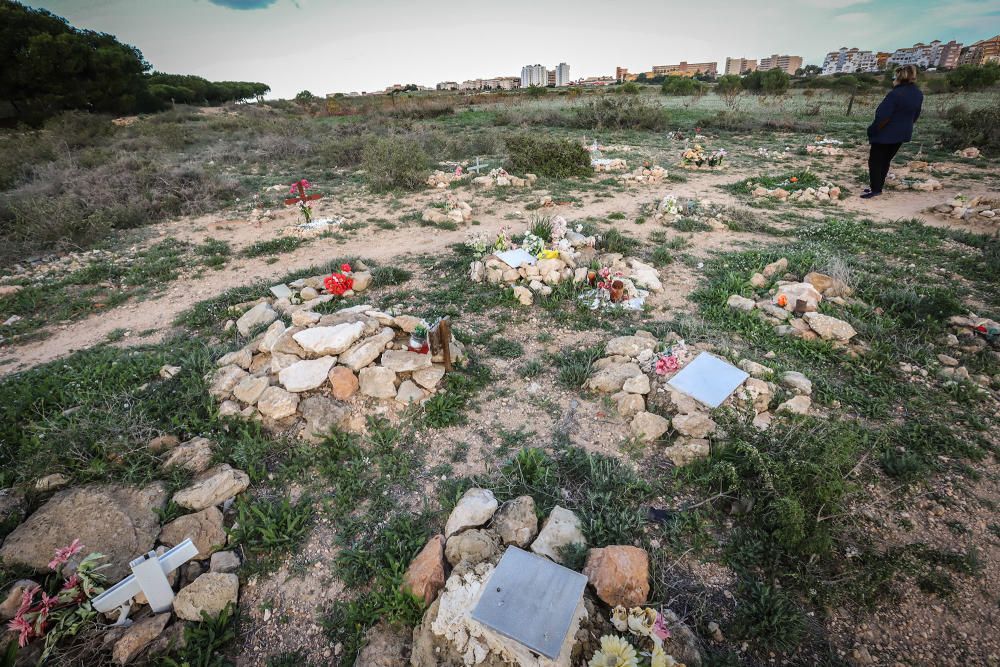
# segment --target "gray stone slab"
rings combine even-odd
[[[557,658],[572,624],[573,617],[582,598],[588,580],[585,576],[542,557],[511,546],[504,554],[486,585],[485,589],[472,613],[472,618],[487,627],[551,659]]]
[[[270,287],[270,292],[277,298],[291,298],[292,292],[290,288],[285,284],[281,284]]]
[[[712,408],[716,408],[724,401],[749,377],[748,373],[717,357],[706,352],[702,352],[691,362],[669,380],[668,385]]]

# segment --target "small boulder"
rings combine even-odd
[[[801,373],[794,371],[788,371],[781,374],[780,379],[781,384],[799,394],[806,395],[810,395],[812,391],[812,384],[810,380]]]
[[[593,373],[586,383],[586,387],[595,391],[606,393],[614,393],[621,390],[626,380],[643,374],[637,363],[616,363],[607,365]]]
[[[454,567],[461,565],[468,568],[495,557],[500,547],[499,541],[494,531],[483,529],[470,529],[448,538],[445,549],[445,554],[448,562]]]
[[[413,403],[419,404],[426,398],[427,392],[422,389],[415,383],[412,380],[408,379],[402,382],[399,387],[396,396],[396,401],[405,405]]]
[[[201,575],[194,582],[180,590],[174,600],[174,611],[180,619],[192,621],[202,621],[201,612],[207,612],[209,616],[217,616],[229,604],[236,604],[239,590],[239,579],[237,575],[230,573],[214,573],[210,572]]]
[[[622,606],[628,608],[641,606],[646,602],[650,590],[649,575],[649,559],[646,551],[638,547],[626,545],[615,545],[602,548],[590,549],[583,572],[599,598],[611,607]]]
[[[292,337],[306,352],[318,357],[319,356],[339,355],[349,349],[365,332],[365,322],[343,322],[332,326],[321,326],[305,329],[295,333]]]
[[[688,465],[694,462],[705,458],[709,455],[711,450],[710,441],[706,439],[695,438],[684,441],[680,439],[672,445],[664,449],[664,455],[677,467]]]
[[[430,354],[423,354],[406,350],[387,350],[382,354],[381,361],[382,366],[397,373],[414,371],[432,366],[432,358]]]
[[[586,539],[582,531],[582,525],[575,513],[560,506],[556,505],[544,522],[538,536],[532,543],[530,549],[534,553],[545,556],[558,563],[563,562],[562,550],[574,544],[586,547]]]
[[[236,322],[237,329],[242,336],[248,336],[252,330],[258,327],[269,325],[278,318],[278,313],[274,311],[270,305],[265,302],[256,305],[241,316]]]
[[[320,439],[329,435],[334,428],[345,428],[349,421],[351,414],[349,409],[326,396],[319,395],[303,399],[299,405],[299,411],[306,423],[304,434],[307,439]]]
[[[716,430],[716,423],[711,419],[707,413],[701,412],[695,412],[688,414],[679,414],[674,416],[672,420],[672,426],[679,434],[698,439],[705,438]]]
[[[359,374],[359,383],[361,393],[369,397],[384,399],[395,398],[397,392],[395,384],[396,380],[396,373],[388,368],[378,366],[362,368]]]
[[[847,342],[856,335],[855,329],[846,321],[830,316],[814,312],[806,312],[803,317],[811,329],[817,333],[823,340],[834,340],[843,342]]]
[[[776,413],[787,413],[799,415],[808,415],[811,404],[811,397],[804,395],[798,395],[780,404],[776,409]]]
[[[161,465],[165,470],[174,467],[179,467],[194,473],[201,473],[211,465],[213,455],[212,442],[205,437],[196,437],[172,449]]]
[[[648,376],[644,374],[628,378],[623,384],[622,390],[627,393],[646,395],[650,393],[651,389],[650,381]]]
[[[221,464],[203,475],[191,485],[174,494],[173,500],[182,507],[193,510],[202,510],[219,504],[241,493],[248,488],[250,481],[249,477],[245,472],[234,469],[227,464]]]
[[[754,300],[734,294],[727,299],[727,306],[732,309],[744,312],[749,312],[756,308],[756,303]]]
[[[607,341],[605,348],[605,356],[620,355],[626,357],[637,357],[643,350],[655,350],[657,343],[656,339],[643,336],[633,335],[635,336],[622,336],[613,338]]]
[[[425,605],[429,605],[445,585],[445,538],[441,535],[434,535],[409,565],[403,577],[401,589],[409,592],[423,600]]]
[[[492,526],[505,546],[511,544],[525,549],[538,534],[538,524],[535,503],[532,497],[528,495],[523,495],[502,505],[494,516]]]
[[[198,550],[195,560],[202,560],[210,557],[213,550],[226,544],[227,538],[223,525],[223,514],[214,506],[201,511],[179,517],[163,526],[159,541],[168,546],[173,547],[190,538]]]
[[[633,418],[630,425],[631,431],[635,436],[646,442],[652,442],[658,439],[670,429],[670,422],[662,416],[643,411],[636,414]]]
[[[270,382],[267,377],[256,377],[250,376],[242,379],[234,388],[232,393],[234,398],[246,404],[252,405],[256,403],[267,388]]]
[[[210,572],[227,573],[234,572],[240,567],[241,563],[240,558],[235,551],[217,551],[211,554],[210,563]]]
[[[328,380],[328,375],[331,369],[336,362],[336,357],[324,356],[316,359],[300,361],[280,371],[279,380],[286,390],[295,393],[299,393],[318,388]]]
[[[449,539],[455,534],[467,529],[484,525],[492,518],[499,504],[491,490],[479,488],[470,488],[462,496],[449,516],[445,529],[445,538]]]
[[[445,367],[437,364],[430,367],[419,369],[413,372],[412,377],[413,381],[419,385],[429,390],[433,390],[439,384],[445,373]]]
[[[300,399],[298,395],[277,386],[269,386],[261,395],[257,402],[257,408],[263,416],[275,420],[279,420],[295,414]]]
[[[134,623],[124,630],[123,634],[115,643],[112,650],[112,660],[119,665],[129,664],[135,658],[164,631],[171,618],[169,611],[144,618]]]

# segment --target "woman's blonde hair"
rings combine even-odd
[[[910,83],[915,83],[917,78],[917,68],[913,65],[906,65],[896,68],[895,73],[894,86]]]

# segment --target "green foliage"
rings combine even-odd
[[[524,92],[530,97],[535,98],[539,98],[544,97],[547,93],[546,88],[541,86],[536,85],[532,85],[524,89]]]
[[[547,243],[552,242],[552,220],[550,216],[542,216],[532,215],[528,232],[542,239]]]
[[[944,140],[952,147],[963,148],[971,146],[995,150],[1000,149],[1000,105],[990,105],[981,108],[969,110],[962,106],[956,106],[948,111],[947,118],[950,128]]]
[[[706,85],[692,78],[683,76],[667,76],[661,86],[661,91],[664,95],[681,96],[687,96],[697,94],[704,91]]]
[[[452,372],[446,374],[440,391],[424,403],[424,421],[430,428],[441,428],[465,423],[465,411],[470,407],[475,396],[491,379],[491,373],[486,366],[476,363],[469,363],[463,368],[454,368]]]
[[[241,254],[245,257],[251,258],[256,257],[274,255],[293,251],[302,245],[306,242],[304,238],[293,236],[287,236],[256,242],[244,248]]]
[[[216,106],[231,102],[240,102],[252,99],[260,99],[270,91],[270,87],[264,83],[231,81],[212,82],[198,76],[154,72],[146,76],[146,81],[149,87],[149,92],[163,103]]]
[[[734,74],[728,74],[719,77],[716,82],[715,92],[722,96],[738,94],[743,91],[743,82],[741,76]]]
[[[298,546],[309,532],[313,513],[311,503],[307,498],[293,505],[288,498],[277,500],[264,499],[248,500],[241,498],[236,505],[236,518],[233,529],[228,531],[233,544],[241,545],[245,553],[258,557],[265,555],[271,557],[288,554]]]
[[[236,639],[237,633],[238,616],[234,607],[230,602],[218,616],[213,618],[206,612],[202,611],[202,621],[195,623],[189,623],[185,626],[183,646],[170,656],[163,659],[160,663],[164,667],[230,667],[233,663],[220,651]]]
[[[641,88],[636,82],[627,82],[617,86],[613,91],[620,94],[633,95],[637,95],[641,93]]]
[[[1000,64],[994,63],[988,63],[981,66],[967,64],[961,65],[947,74],[947,80],[950,88],[957,90],[972,91],[983,90],[1000,81]]]
[[[400,285],[408,281],[412,276],[411,271],[394,266],[378,266],[371,269],[372,279],[371,286],[376,288]]]
[[[732,627],[733,636],[740,639],[757,640],[767,649],[789,650],[797,646],[803,635],[806,627],[805,619],[802,613],[786,593],[780,589],[756,581],[742,587],[738,594],[739,601]]]
[[[396,189],[412,190],[423,187],[427,172],[429,160],[421,145],[411,139],[392,136],[373,139],[365,146],[362,159],[366,182],[373,191],[380,192]]]
[[[585,102],[573,109],[570,121],[571,127],[595,130],[617,130],[630,129],[655,131],[666,129],[669,118],[667,112],[658,104],[633,95],[621,96],[602,95]]]
[[[563,178],[577,176],[587,176],[593,173],[589,154],[583,146],[576,142],[542,136],[522,135],[507,138],[506,145],[510,160],[510,171],[520,174],[529,173],[555,178]]]
[[[788,90],[791,78],[787,73],[782,70],[776,68],[766,71],[757,70],[743,77],[742,83],[744,89],[754,94],[765,95],[779,95],[784,94]]]
[[[601,250],[611,253],[619,253],[627,255],[636,249],[639,244],[638,240],[622,232],[616,228],[612,228],[600,236],[598,240],[597,247]]]
[[[488,351],[492,356],[510,359],[516,359],[522,357],[524,353],[522,345],[516,341],[505,338],[498,338],[491,341],[488,347]]]
[[[593,364],[604,355],[603,345],[587,348],[560,352],[553,360],[559,370],[557,378],[559,383],[566,388],[577,389],[581,388],[590,376]]]

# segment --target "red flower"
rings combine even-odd
[[[81,551],[85,547],[78,539],[74,539],[69,546],[57,549],[53,560],[47,564],[50,569],[55,570]]]
[[[329,276],[324,279],[324,286],[327,292],[341,297],[347,291],[353,289],[353,279],[342,274],[335,273]]]
[[[352,271],[351,266],[347,263],[345,263],[340,266],[341,271],[344,273],[351,273]]]

